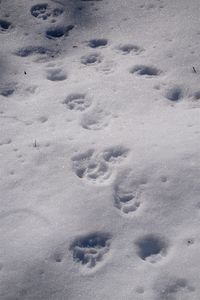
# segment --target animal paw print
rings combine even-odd
[[[109,250],[110,246],[110,243],[111,235],[107,233],[100,232],[96,232],[84,236],[79,238],[74,241],[70,247],[70,251],[71,250],[73,254],[73,258],[76,263],[80,263],[85,269],[90,270],[94,269],[100,262],[102,262],[105,255]]]
[[[31,7],[30,11],[32,16],[39,19],[46,20],[50,18],[54,18],[54,19],[63,14],[64,10],[61,6],[57,7],[51,7],[46,3],[40,3],[42,4],[37,4]]]
[[[65,27],[63,26],[57,26],[51,27],[48,29],[47,29],[46,33],[46,37],[49,39],[56,39],[60,38],[64,36],[68,36],[70,31],[74,28],[74,25],[69,25]]]
[[[51,68],[53,69],[49,69],[47,72],[47,79],[51,81],[62,81],[67,79],[67,75],[66,74],[62,69],[58,68]]]
[[[103,157],[106,162],[111,163],[117,163],[121,161],[125,158],[127,157],[129,151],[126,147],[119,145],[120,146],[110,147],[108,148],[103,151]]]
[[[136,54],[136,55],[140,54],[143,50],[140,46],[133,44],[121,44],[115,48],[117,49],[117,50],[124,55],[126,55],[132,53]]]
[[[5,20],[0,20],[0,33],[5,33],[9,31],[12,26],[13,25],[9,22]]]
[[[28,47],[23,47],[18,49],[14,54],[20,57],[24,57],[23,58],[32,56],[36,57],[37,61],[45,61],[49,59],[50,58],[54,58],[58,53],[58,52],[44,47],[42,46],[26,46]]]
[[[153,66],[143,65],[138,65],[134,66],[131,70],[130,68],[130,73],[134,74],[138,76],[143,76],[148,78],[157,76],[161,74],[163,72],[157,68]]]
[[[63,102],[63,104],[65,104],[68,109],[76,111],[83,111],[87,109],[91,104],[91,100],[89,99],[85,93],[71,93],[73,94],[69,94]]]
[[[144,184],[142,180],[141,181],[137,181],[133,179],[132,178],[132,174],[131,172],[127,170],[128,171],[124,171],[119,174],[114,187],[114,192],[113,196],[114,200],[114,206],[118,209],[124,214],[126,215],[135,213],[138,210],[142,203],[141,200],[141,194],[142,190],[141,185]]]
[[[108,40],[103,38],[99,39],[92,39],[88,42],[88,46],[91,48],[95,48],[104,47],[108,44]]]
[[[95,183],[102,183],[110,177],[110,170],[108,166],[105,161],[100,158],[94,151],[95,150],[88,150],[87,152],[77,155],[76,156],[72,158],[73,163],[73,167],[77,176],[80,178],[83,178]]]
[[[167,99],[173,102],[177,102],[181,100],[182,99],[184,94],[182,88],[179,86],[173,86],[169,88],[168,88],[165,93],[165,95],[166,99]]]
[[[80,178],[96,184],[101,184],[108,180],[112,174],[112,166],[116,164],[121,162],[123,159],[127,157],[128,153],[128,149],[124,147],[120,146],[114,146],[107,149],[102,152],[95,152],[92,148],[84,153],[81,153],[73,157],[72,158],[73,169],[74,169],[76,175]]]
[[[142,260],[147,261],[151,263],[155,263],[162,259],[166,254],[167,250],[167,244],[165,240],[159,236],[151,234],[150,234],[139,238],[135,243],[136,247],[137,245],[138,255]]]
[[[81,63],[85,65],[93,65],[97,64],[101,62],[103,58],[101,54],[97,52],[93,52],[95,53],[90,53],[81,57]]]
[[[163,279],[162,277],[158,279],[155,285],[155,290],[157,295],[156,300],[164,299],[165,300],[169,300],[184,299],[182,300],[188,299],[197,299],[198,297],[196,298],[195,295],[191,295],[195,292],[195,288],[190,284],[186,278],[172,276],[170,277],[166,275]]]
[[[110,114],[101,109],[97,108],[96,108],[92,110],[91,110],[84,114],[81,120],[81,125],[84,129],[91,130],[100,130],[108,126],[109,122],[110,122],[111,118]]]

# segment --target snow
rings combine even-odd
[[[200,167],[199,112],[200,108],[199,63],[200,40],[199,20],[200,6],[198,0],[114,0],[29,0],[0,0],[0,154],[1,158],[0,237],[0,299],[5,300],[173,300],[199,300],[200,288],[199,284],[200,214]]]

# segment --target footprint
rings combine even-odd
[[[116,49],[120,51],[121,53],[125,55],[131,53],[131,52],[135,54],[140,54],[143,50],[142,48],[136,45],[132,44],[120,44]]]
[[[27,47],[23,47],[19,49],[15,52],[16,55],[21,57],[38,56],[42,59],[50,57],[54,57],[57,53],[56,51],[52,50],[49,49],[41,46],[29,46]]]
[[[147,261],[151,263],[154,263],[158,261],[164,256],[166,255],[167,249],[167,245],[166,240],[158,236],[151,234],[149,234],[138,239],[135,243],[138,249],[138,254],[141,259],[145,261]]]
[[[0,95],[5,96],[3,97],[8,97],[12,95],[13,94],[14,94],[16,87],[17,86],[13,83],[14,84],[8,84],[2,87],[0,87]]]
[[[72,158],[73,168],[77,176],[82,179],[86,179],[91,182],[96,183],[102,183],[108,179],[111,175],[111,173],[108,164],[97,154],[92,150],[91,149],[87,151],[87,152],[79,154],[73,157]]]
[[[200,100],[200,91],[196,91],[193,95],[193,100]]]
[[[64,102],[62,103],[66,105],[68,109],[78,111],[83,111],[87,109],[91,104],[91,100],[85,95],[87,94],[81,93],[71,93],[73,94],[68,95],[64,101]]]
[[[135,74],[141,76],[151,77],[160,75],[161,74],[161,70],[157,69],[156,67],[143,65],[138,65],[134,66],[134,67],[130,69],[130,73]]]
[[[47,79],[51,81],[62,81],[67,79],[67,77],[63,70],[59,68],[55,68],[57,69],[49,69],[47,72]]]
[[[103,261],[105,254],[109,251],[110,247],[110,243],[111,235],[107,233],[99,232],[95,232],[76,239],[72,244],[70,247],[70,251],[72,251],[73,255],[73,260],[78,263],[79,263],[87,269],[93,269],[98,264]]]
[[[40,116],[37,120],[41,123],[44,123],[48,121],[48,117],[44,116]]]
[[[11,23],[5,20],[0,20],[0,33],[4,33],[8,31],[11,27]]]
[[[130,171],[124,171],[119,174],[114,186],[114,191],[113,195],[114,201],[114,206],[122,212],[122,214],[128,215],[134,213],[138,210],[141,205],[141,194],[142,190],[140,186],[140,183],[133,180],[132,176]]]
[[[175,86],[170,88],[165,92],[165,96],[168,100],[176,102],[181,100],[183,97],[183,93],[182,89],[178,86]]]
[[[190,99],[190,100],[189,104],[191,108],[199,108],[200,106],[200,100],[199,102],[200,98],[200,91],[198,90],[195,92],[194,92],[189,95]]]
[[[49,39],[53,39],[60,38],[64,36],[68,36],[70,31],[75,27],[72,25],[70,25],[66,27],[59,26],[55,26],[48,29],[47,29],[46,33],[46,37]]]
[[[137,288],[136,286],[135,292],[138,294],[144,294],[145,291],[143,287],[142,286],[138,286]]]
[[[108,43],[107,39],[92,39],[88,42],[88,46],[92,48],[94,48],[103,47],[107,45]]]
[[[157,293],[157,298],[155,299],[161,300],[159,299],[166,300],[186,299],[192,299],[194,298],[190,297],[190,293],[195,291],[194,287],[191,286],[188,281],[184,278],[178,277],[180,278],[174,277],[169,278],[167,275],[162,281],[162,277],[161,279],[161,284],[160,281],[159,283],[160,279],[156,282],[155,287],[155,289]]]
[[[106,75],[114,72],[114,70],[115,66],[116,66],[114,61],[110,60],[105,60],[103,63],[98,65],[96,69],[99,72],[101,72],[105,74]]]
[[[81,121],[81,125],[84,129],[91,130],[100,130],[104,128],[109,125],[110,119],[110,115],[101,109],[93,109],[93,110],[84,114]]]
[[[64,9],[60,7],[61,8],[58,7],[56,8],[54,8],[52,12],[52,17],[55,17],[53,18],[60,16],[62,13],[63,15]]]
[[[123,146],[113,146],[115,147],[110,147],[105,150],[104,150],[103,154],[103,158],[104,158],[106,162],[114,163],[119,162],[125,158],[127,157],[129,150]]]
[[[46,3],[42,3],[44,4],[37,4],[31,7],[31,11],[30,9],[32,16],[33,16],[37,18],[47,19],[47,10],[48,4]]]
[[[46,20],[51,17],[55,17],[53,18],[60,16],[64,11],[64,9],[60,7],[51,8],[47,3],[40,3],[42,4],[37,4],[31,7],[30,11],[32,16],[36,18],[37,18],[41,19]]]
[[[85,55],[81,57],[81,63],[85,65],[91,65],[100,63],[102,60],[102,55],[101,57],[100,53],[91,53],[86,55]]]
[[[104,151],[96,152],[92,149],[74,156],[72,159],[73,168],[77,176],[82,179],[86,179],[91,182],[100,184],[104,182],[109,179],[112,174],[113,162],[117,162],[120,163],[127,155],[128,151],[129,150],[121,146],[114,146]]]

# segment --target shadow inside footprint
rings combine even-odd
[[[110,115],[107,113],[100,109],[93,109],[93,110],[89,112],[84,114],[81,121],[81,125],[84,129],[91,130],[100,130],[108,126],[108,125],[110,121]]]
[[[52,15],[53,17],[57,17],[61,15],[64,11],[62,8],[58,8],[58,7],[54,9],[53,8]]]
[[[141,76],[148,76],[146,77],[158,76],[161,72],[160,70],[155,67],[151,66],[141,65],[138,65],[134,66],[134,67],[130,69],[130,73],[135,74]]]
[[[198,91],[194,93],[193,98],[195,100],[200,100],[200,91]]]
[[[147,235],[145,236],[140,238],[135,244],[137,245],[138,249],[138,253],[139,257],[143,260],[147,260],[151,262],[155,262],[157,259],[158,257],[156,256],[160,255],[162,256],[163,255],[167,252],[166,251],[167,246],[165,241],[159,237],[154,235]]]
[[[36,55],[41,57],[39,58],[43,58],[54,57],[57,53],[57,52],[53,50],[40,46],[26,46],[28,47],[23,47],[19,49],[15,52],[16,55],[22,57],[26,57]]]
[[[11,26],[11,23],[5,20],[0,20],[0,34],[2,32],[3,33],[7,31]]]
[[[126,157],[127,157],[129,150],[123,146],[114,146],[116,147],[111,147],[105,150],[103,154],[103,158],[104,158],[106,162],[117,162]]]
[[[88,46],[92,48],[96,48],[106,46],[108,42],[107,39],[92,39],[88,42]]]
[[[121,53],[126,55],[127,54],[131,53],[132,52],[136,54],[138,54],[144,50],[140,47],[136,45],[132,44],[120,44],[116,49],[120,51]]]
[[[90,53],[90,54],[82,56],[81,59],[81,63],[85,65],[90,65],[94,64],[99,63],[102,61],[102,56],[98,53]]]
[[[67,79],[67,78],[66,74],[60,69],[59,68],[55,69],[51,69],[47,71],[47,79],[51,81],[62,81]]]
[[[76,111],[83,111],[88,108],[91,104],[91,102],[86,96],[86,94],[80,93],[75,93],[68,95],[66,99],[62,102],[67,106],[68,109]]]
[[[68,36],[69,32],[75,27],[72,25],[70,25],[66,27],[58,26],[52,27],[47,30],[46,33],[46,37],[49,39],[55,39],[60,38],[64,36]]]
[[[175,86],[171,88],[166,91],[165,96],[168,100],[173,101],[175,102],[180,100],[183,96],[183,93],[181,88],[177,86]]]
[[[13,94],[14,94],[16,88],[15,84],[11,85],[13,84],[9,85],[9,84],[2,87],[0,87],[0,95],[5,96],[3,97],[8,97],[12,95]]]

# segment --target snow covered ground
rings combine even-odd
[[[200,296],[200,184],[200,61],[200,4],[199,0],[36,0],[0,0],[0,155],[1,159],[0,236],[0,300],[199,300]]]

